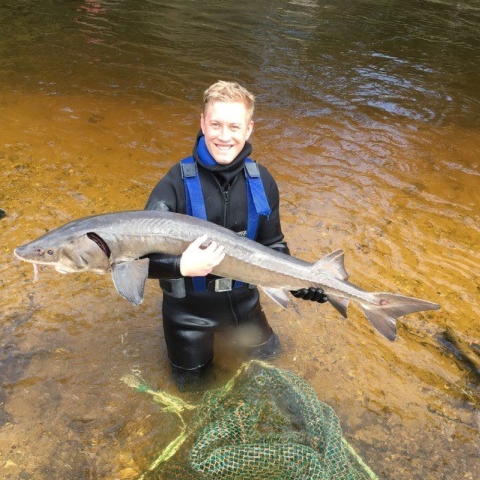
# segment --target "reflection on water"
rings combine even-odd
[[[401,318],[398,341],[392,344],[377,335],[354,306],[347,322],[328,306],[299,305],[299,313],[280,311],[265,298],[264,306],[284,344],[284,353],[275,363],[300,375],[338,412],[348,440],[382,479],[478,478],[479,391],[476,373],[443,334],[448,327],[478,355],[480,320],[478,266],[479,225],[480,83],[480,5],[474,1],[340,2],[316,1],[228,2],[158,1],[0,1],[0,206],[8,216],[1,218],[0,279],[0,477],[5,478],[134,478],[178,432],[178,425],[147,398],[129,390],[119,379],[131,371],[139,373],[155,388],[178,393],[171,382],[159,314],[159,293],[154,282],[147,284],[146,302],[135,309],[117,295],[108,277],[81,275],[62,276],[44,268],[34,285],[32,269],[12,258],[13,248],[51,228],[81,216],[142,207],[153,185],[173,162],[189,154],[198,125],[198,110],[203,89],[218,78],[238,79],[258,95],[257,123],[253,138],[255,157],[273,172],[281,188],[284,229],[294,254],[311,262],[334,249],[344,248],[351,280],[367,289],[394,291],[439,302],[443,310]],[[219,384],[229,378],[243,358],[230,358],[228,347],[219,344],[216,361]]]
[[[41,5],[29,0],[16,4],[4,1],[0,7],[2,19],[2,87],[7,89],[18,85],[52,94],[88,92],[101,94],[151,97],[156,100],[197,101],[199,90],[219,77],[238,77],[253,87],[266,105],[295,110],[297,115],[323,117],[356,115],[398,117],[445,125],[450,123],[478,126],[478,100],[480,41],[477,30],[480,8],[476,2],[422,1],[395,2],[387,1],[365,2],[250,2],[247,10],[242,2],[202,2],[202,9],[194,7],[194,2],[124,1],[120,0],[63,2],[59,0],[48,0]]]

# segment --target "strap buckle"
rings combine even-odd
[[[192,178],[196,176],[197,174],[197,168],[195,163],[181,163],[181,171],[182,177],[183,179],[188,178]]]
[[[219,278],[214,281],[214,291],[217,292],[225,292],[230,291],[232,290],[233,282],[231,278]]]

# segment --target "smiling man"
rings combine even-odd
[[[249,158],[253,147],[247,142],[253,130],[254,96],[238,83],[219,81],[205,91],[203,110],[200,119],[201,130],[197,136],[192,155],[172,167],[153,189],[145,208],[171,211],[190,215],[208,220],[265,245],[288,254],[288,248],[281,228],[279,206],[279,192],[275,181],[266,169]],[[259,303],[259,293],[257,287],[210,275],[212,271],[224,258],[223,247],[201,236],[179,256],[156,254],[150,256],[149,278],[158,278],[164,295],[162,304],[163,324],[166,344],[175,379],[180,387],[186,381],[199,379],[212,363],[214,334],[218,332],[229,332],[233,341],[247,347],[251,355],[258,358],[265,358],[279,351],[279,341],[269,324]],[[304,289],[292,293],[297,297],[320,302],[327,301],[321,289]]]
[[[218,164],[223,165],[227,165],[233,162],[241,152],[253,129],[254,122],[251,118],[251,113],[246,105],[241,102],[226,103],[217,101],[211,102],[205,106],[205,110],[201,117],[201,128],[204,136],[207,149]]]

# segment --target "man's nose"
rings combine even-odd
[[[231,133],[229,128],[227,127],[229,126],[223,126],[221,129],[219,139],[223,141],[227,141],[230,140],[231,136]]]

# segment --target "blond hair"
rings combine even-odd
[[[255,96],[236,82],[229,82],[220,80],[212,85],[204,92],[203,101],[203,113],[205,114],[207,107],[216,102],[225,102],[223,103],[239,102],[244,104],[247,110],[247,114],[249,121],[253,118],[255,100]]]

